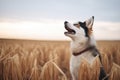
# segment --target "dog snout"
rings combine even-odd
[[[65,21],[64,24],[66,25],[68,22],[69,21]]]
[[[65,28],[67,29],[68,26],[67,25],[68,22],[66,20],[64,23]]]

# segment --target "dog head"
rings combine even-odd
[[[85,40],[89,39],[89,38],[92,34],[92,28],[94,20],[94,16],[91,17],[91,18],[83,22],[78,22],[74,24],[72,24],[66,21],[64,23],[65,29],[68,31],[63,33],[65,34],[65,35],[69,37],[73,40],[74,40],[78,39],[76,40],[85,39],[83,40],[87,39]]]

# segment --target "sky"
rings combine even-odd
[[[120,0],[0,0],[0,38],[22,39],[28,39],[47,40],[69,40],[69,38],[64,35],[64,30],[65,32],[64,25],[64,21],[68,21],[72,23],[79,21],[84,21],[92,16],[95,16],[95,21],[93,26],[94,34],[95,38],[99,40],[120,40],[120,35],[119,37],[120,31],[120,4]]]

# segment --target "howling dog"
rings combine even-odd
[[[91,17],[91,18],[83,22],[78,22],[74,24],[72,24],[66,21],[64,23],[65,28],[67,31],[68,32],[64,32],[64,34],[72,39],[71,44],[71,51],[72,55],[70,61],[70,70],[72,77],[73,80],[78,80],[78,70],[80,66],[82,58],[83,56],[91,65],[92,63],[95,59],[96,56],[99,55],[99,58],[101,62],[101,57],[99,52],[97,48],[96,47],[96,42],[93,35],[92,30],[94,20],[94,16]],[[101,64],[100,71],[99,80],[108,80],[107,74],[106,74],[102,64],[102,61]]]

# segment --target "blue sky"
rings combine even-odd
[[[56,19],[62,19],[60,20],[67,19],[78,19],[88,17],[92,15],[94,15],[96,18],[96,20],[109,21],[120,21],[120,5],[120,0],[0,0],[0,17],[5,18],[25,19],[32,20],[38,20],[43,18]]]
[[[113,38],[115,37],[113,35],[111,39],[119,39],[120,39],[120,38],[118,35],[119,33],[120,35],[120,8],[120,0],[0,0],[0,21],[5,23],[0,26],[3,30],[3,26],[6,27],[4,30],[7,28],[5,25],[6,24],[5,22],[10,22],[9,23],[12,21],[12,25],[14,25],[15,27],[15,23],[17,23],[21,21],[24,22],[28,23],[26,24],[22,26],[30,25],[32,22],[51,24],[55,23],[54,25],[55,27],[55,24],[60,27],[61,31],[58,35],[59,36],[61,36],[61,40],[64,36],[59,34],[64,31],[61,28],[65,28],[63,26],[63,22],[66,20],[73,22],[78,21],[83,21],[92,16],[95,16],[95,25],[98,26],[99,29],[94,29],[98,31],[95,32],[98,40],[99,38],[98,35],[101,36],[100,40],[101,39],[106,39],[105,37],[102,38],[102,36],[96,32],[100,32],[105,31],[101,29],[107,28],[106,29],[108,34],[109,33],[116,35],[117,38]],[[5,31],[1,33],[2,35],[1,39],[4,35],[5,34],[7,34],[7,31]],[[44,33],[43,34],[39,33],[41,34],[40,37],[41,36],[45,35],[46,37],[49,36],[50,38],[50,36]],[[55,33],[57,29],[56,30],[54,26],[53,31]],[[109,40],[111,36],[112,35],[107,35],[105,36],[110,37],[108,38]],[[12,39],[12,35],[14,36],[16,34],[8,35],[6,36],[11,36]],[[30,35],[29,34],[29,31],[27,31],[28,35],[24,35],[26,36]],[[16,31],[18,27],[16,24],[16,29]],[[50,26],[47,26],[46,26],[46,28],[48,27],[48,30]],[[13,31],[12,30],[8,30],[8,32],[9,34],[9,31]],[[114,26],[113,30],[112,28],[111,30],[112,26]],[[25,28],[28,30],[30,30],[29,29]],[[59,24],[59,25],[57,24],[58,22]],[[40,35],[36,36],[38,37]],[[52,33],[51,36],[53,35]],[[27,22],[31,22],[29,23]],[[110,25],[111,27],[109,27]],[[21,34],[23,35],[25,34]],[[58,31],[59,33],[59,30]]]

